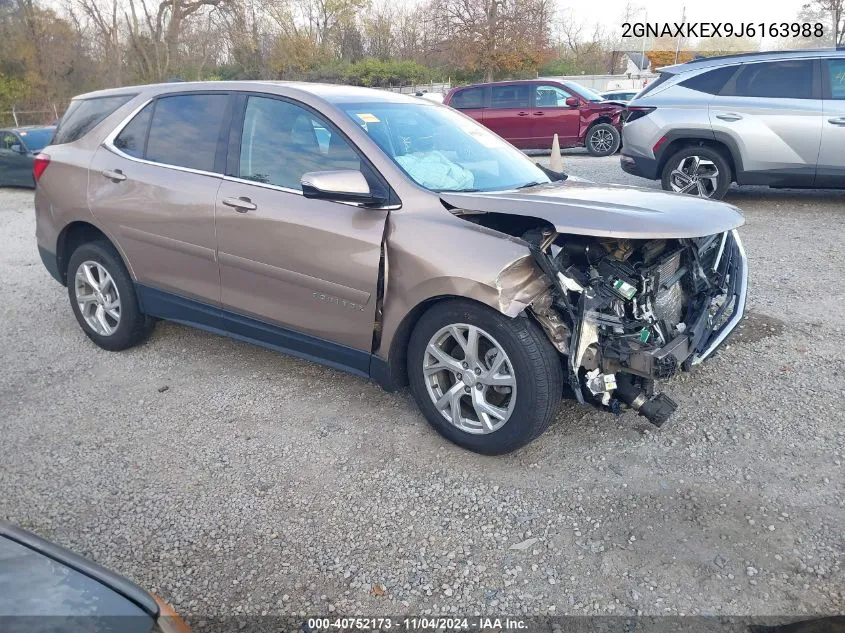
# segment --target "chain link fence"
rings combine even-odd
[[[51,104],[38,106],[34,107],[30,106],[21,106],[13,105],[10,110],[0,111],[0,126],[5,127],[20,127],[34,125],[48,125],[52,124],[58,120],[66,108],[66,103],[52,103]]]

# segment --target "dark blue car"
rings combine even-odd
[[[0,129],[0,186],[15,186],[34,187],[34,181],[32,173],[32,166],[35,155],[50,143],[55,131],[55,126],[31,126],[24,127]]]

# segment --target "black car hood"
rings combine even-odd
[[[725,203],[651,189],[616,185],[604,185],[566,180],[525,189],[496,192],[469,192],[441,193],[440,198],[456,213],[499,213],[540,218],[553,224],[559,233],[634,239],[677,238],[689,238],[710,235],[736,228],[745,223],[740,209]]]

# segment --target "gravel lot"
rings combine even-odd
[[[845,477],[845,356],[844,352],[845,194],[748,189],[732,191],[728,199],[748,214],[742,233],[751,262],[750,317],[738,338],[699,371],[672,380],[665,391],[681,405],[671,422],[659,431],[629,412],[618,418],[565,402],[550,432],[510,457],[483,458],[449,445],[429,428],[407,392],[389,394],[355,377],[178,325],[160,324],[148,344],[119,355],[99,350],[85,338],[72,316],[65,292],[44,270],[36,252],[31,191],[0,189],[0,358],[0,518],[11,520],[126,575],[167,599],[185,615],[288,613],[636,614],[829,614],[845,612]],[[566,171],[594,180],[653,186],[620,172],[617,156],[598,160],[573,151],[563,157]]]

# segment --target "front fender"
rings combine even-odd
[[[508,316],[517,316],[527,305],[527,295],[535,291],[532,281],[536,282],[541,275],[533,265],[527,244],[519,239],[469,222],[444,211],[437,213],[397,213],[390,216],[387,240],[386,275],[380,341],[375,353],[386,361],[394,338],[408,317],[429,301],[446,297],[463,297],[480,302]]]

